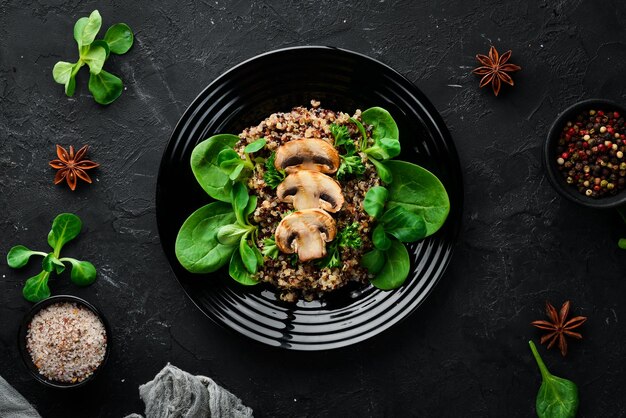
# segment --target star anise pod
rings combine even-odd
[[[541,344],[549,341],[547,348],[550,349],[558,340],[558,345],[562,355],[565,356],[567,353],[567,342],[565,336],[573,337],[578,339],[582,339],[582,334],[572,331],[580,326],[588,319],[583,316],[578,316],[566,321],[571,305],[570,301],[566,301],[562,306],[558,313],[554,306],[546,301],[546,313],[550,321],[541,320],[533,321],[531,324],[538,328],[549,331],[549,333],[541,337]]]
[[[500,56],[495,47],[491,46],[489,52],[489,57],[478,53],[475,58],[483,65],[471,71],[475,74],[483,76],[480,82],[480,86],[481,88],[491,83],[495,96],[498,96],[501,86],[501,81],[512,86],[514,85],[513,79],[507,73],[521,70],[521,67],[514,64],[507,63],[511,56],[512,51],[510,50]]]
[[[49,165],[58,170],[55,176],[54,183],[58,184],[65,180],[72,191],[76,188],[78,178],[92,184],[92,180],[86,172],[86,170],[97,168],[99,164],[84,158],[88,148],[87,144],[81,148],[75,153],[73,145],[69,147],[69,153],[61,146],[57,144],[56,148],[58,159],[50,161]]]

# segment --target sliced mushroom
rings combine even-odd
[[[340,163],[340,158],[336,149],[329,143],[321,139],[311,138],[294,140],[281,145],[276,152],[275,165],[276,169],[283,169],[289,173],[299,169],[307,169],[317,171],[324,173],[333,173],[337,171]]]
[[[341,186],[332,178],[319,172],[310,170],[298,170],[288,175],[282,183],[277,187],[277,196],[281,201],[292,203],[295,209],[299,210],[315,208],[320,208],[330,212],[336,212],[340,210],[344,202]]]
[[[300,261],[303,262],[324,257],[326,254],[326,242],[330,242],[335,238],[336,232],[336,225],[334,220],[329,214],[322,210],[318,209],[307,209],[300,211],[296,211],[282,219],[275,232],[276,244],[281,251],[288,254],[297,253]]]

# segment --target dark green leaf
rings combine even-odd
[[[239,251],[234,251],[230,260],[229,269],[229,275],[236,281],[243,285],[249,286],[258,284],[258,281],[254,279],[252,274],[249,273],[244,264],[241,257]]]
[[[536,403],[536,411],[539,418],[575,418],[579,405],[578,390],[576,384],[569,380],[552,375],[548,370],[540,356],[533,342],[529,341],[531,350],[540,370],[542,377],[542,383],[537,396]]]
[[[102,21],[101,17],[98,11],[94,10],[88,18],[80,18],[76,23],[74,29],[74,37],[77,42],[79,46],[83,46],[91,44],[94,40],[101,27]]]
[[[224,173],[217,163],[218,154],[224,149],[231,148],[239,141],[239,136],[228,134],[219,134],[211,137],[200,143],[194,148],[191,158],[191,167],[195,177],[198,182],[208,195],[217,200],[225,202],[230,202],[231,181],[229,180],[228,175]]]
[[[392,240],[390,247],[385,253],[385,264],[376,275],[375,279],[371,279],[371,283],[376,287],[383,290],[389,290],[398,288],[404,283],[410,270],[410,261],[408,252],[404,245],[396,240]]]
[[[218,165],[228,173],[236,166],[243,163],[243,161],[238,153],[234,149],[230,148],[225,148],[218,153],[216,163]]]
[[[104,37],[104,41],[109,45],[110,51],[116,54],[124,54],[133,46],[134,37],[130,27],[124,23],[118,23],[111,26],[107,31]]]
[[[84,62],[89,66],[91,75],[95,75],[99,74],[102,70],[107,54],[106,50],[103,46],[99,45],[94,42],[89,46],[85,52],[81,54],[80,58]]]
[[[57,275],[61,273],[65,270],[65,265],[56,257],[55,257],[53,253],[49,253],[42,261],[42,267],[44,271],[49,272],[56,271]]]
[[[393,179],[393,177],[391,172],[387,167],[386,165],[381,162],[376,160],[376,159],[369,157],[369,161],[374,165],[380,178],[383,183],[388,184],[392,183]]]
[[[81,286],[86,286],[91,284],[95,281],[97,273],[94,265],[87,261],[81,261],[70,258],[63,258],[62,261],[66,261],[70,262],[72,266],[71,275],[71,279],[74,284]]]
[[[427,232],[425,223],[423,217],[408,210],[401,206],[394,206],[385,212],[380,219],[380,221],[383,225],[386,232],[396,238],[400,241],[405,243],[417,241],[425,237]]]
[[[426,236],[432,235],[443,225],[448,215],[450,208],[448,196],[444,187],[437,177],[425,169],[417,165],[402,161],[391,160],[384,163],[393,175],[394,181],[388,186],[389,194],[387,209],[396,206],[401,206],[423,218],[426,224]]]
[[[229,176],[229,180],[235,181],[239,179],[242,175],[242,173],[245,167],[242,160],[242,163],[236,166],[232,171]]]
[[[47,254],[42,252],[29,250],[28,248],[22,245],[18,245],[11,248],[7,255],[7,264],[12,268],[19,268],[23,267],[27,264],[29,260],[32,255],[46,256]]]
[[[259,249],[256,245],[252,245],[252,247],[251,247],[254,252],[257,259],[257,265],[259,266],[263,266],[264,264],[264,262],[263,255]]]
[[[88,85],[89,89],[93,96],[95,101],[100,104],[105,105],[109,104],[116,100],[121,95],[123,88],[123,84],[121,79],[114,75],[103,70],[102,70],[97,74],[91,73],[90,76]]]
[[[391,246],[391,241],[389,237],[388,237],[382,224],[378,224],[373,231],[372,237],[372,241],[374,245],[377,249],[385,251]]]
[[[363,208],[371,217],[378,218],[382,215],[388,196],[388,191],[385,187],[379,186],[374,186],[368,190],[365,196],[363,203]]]
[[[222,226],[232,224],[237,220],[230,204],[219,202],[213,202],[195,211],[183,224],[176,239],[175,250],[176,256],[183,267],[193,273],[209,273],[217,270],[229,261],[232,253],[237,247],[220,244],[217,240],[217,232]]]
[[[383,267],[385,263],[385,252],[375,248],[371,251],[366,253],[362,256],[361,262],[360,264],[368,270],[372,274],[377,274]]]
[[[257,206],[257,201],[258,199],[256,195],[251,195],[250,194],[248,203],[244,212],[245,218],[247,222],[249,216],[251,216],[254,212]]]
[[[355,248],[360,248],[362,244],[362,240],[359,231],[359,223],[353,221],[353,223],[340,230],[337,238],[336,239],[340,247]]]
[[[354,118],[350,118],[350,121],[356,125],[359,132],[361,136],[360,145],[361,143],[361,149],[365,149],[367,144],[367,134],[365,129],[362,123],[358,120]]]
[[[253,274],[257,272],[257,258],[255,253],[245,239],[240,240],[239,250],[243,264],[249,273]]]
[[[249,196],[248,191],[245,185],[240,182],[237,182],[233,184],[231,192],[231,201],[233,210],[236,216],[237,222],[241,225],[247,225],[248,223],[246,213],[246,208],[249,201]]]
[[[315,265],[319,268],[339,268],[342,264],[340,256],[339,249],[338,240],[334,240],[327,248],[327,255],[317,261]]]
[[[257,152],[263,148],[266,144],[267,142],[265,138],[261,138],[249,144],[244,148],[244,152],[248,154],[252,153]]]
[[[45,271],[42,271],[37,275],[28,279],[25,284],[23,290],[23,294],[24,298],[31,302],[38,302],[47,298],[50,297],[50,290],[47,284],[50,273]]]
[[[67,213],[64,213],[57,215],[52,224],[51,230],[48,236],[48,243],[55,253],[59,254],[61,249],[65,244],[78,236],[82,228],[82,223],[79,217],[73,214]]]

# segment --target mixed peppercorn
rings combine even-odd
[[[615,195],[626,187],[626,139],[624,125],[624,117],[617,111],[588,110],[578,115],[574,121],[568,121],[561,133],[557,148],[556,162],[559,170],[568,184],[575,186],[580,193],[591,198],[601,198]]]

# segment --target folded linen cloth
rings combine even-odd
[[[252,409],[244,405],[239,398],[217,384],[210,378],[200,375],[194,376],[168,363],[156,376],[153,380],[139,387],[140,396],[145,403],[145,418],[253,418],[253,413]],[[125,418],[141,418],[139,414],[131,414]]]
[[[0,417],[7,418],[41,418],[39,414],[29,402],[7,382],[4,378],[0,377]]]

